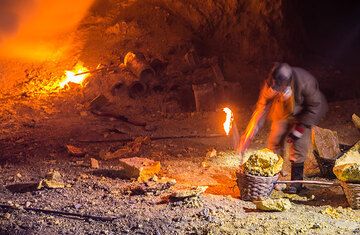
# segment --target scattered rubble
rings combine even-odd
[[[253,202],[258,210],[269,211],[282,211],[287,210],[291,208],[291,203],[289,199],[285,198],[279,198],[277,199],[269,198],[267,199],[262,200],[258,201],[255,201]]]
[[[209,186],[198,186],[190,189],[178,189],[175,191],[173,193],[170,197],[174,200],[183,200],[187,198],[196,197],[198,197],[205,192],[208,187]]]
[[[108,160],[125,157],[126,156],[130,156],[139,153],[142,145],[149,143],[150,139],[150,138],[146,136],[144,137],[136,137],[134,141],[130,142],[129,142],[124,146],[113,152],[112,152],[105,150],[100,151],[99,156],[102,160]]]
[[[158,179],[155,175],[151,180],[147,181],[136,186],[130,188],[131,195],[143,195],[151,193],[152,194],[157,196],[165,192],[169,189],[176,184],[176,180],[165,177]]]
[[[202,163],[202,167],[216,167],[214,168],[222,167],[227,168],[238,169],[240,165],[241,160],[238,154],[234,151],[221,151],[217,152],[214,148],[213,150],[208,151],[204,160]]]
[[[138,180],[140,182],[146,182],[160,172],[161,166],[160,162],[151,160],[146,158],[143,158],[136,157],[132,158],[128,158],[122,159],[120,160],[120,164],[124,169],[124,173],[126,178],[134,178]]]

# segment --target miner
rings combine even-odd
[[[298,67],[292,67],[285,63],[276,63],[271,70],[261,90],[256,106],[255,110],[247,127],[241,139],[237,150],[242,154],[248,147],[250,143],[259,130],[263,125],[267,116],[271,121],[271,128],[268,139],[268,148],[283,157],[285,143],[289,143],[289,157],[291,164],[291,180],[302,180],[304,172],[304,162],[307,156],[311,142],[311,127],[318,124],[324,116],[328,109],[327,101],[319,89],[318,81],[307,71]],[[294,183],[287,188],[288,193],[298,193],[302,188],[302,184]]]

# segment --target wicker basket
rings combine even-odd
[[[241,199],[247,201],[260,200],[260,199],[269,197],[274,187],[275,182],[277,181],[279,176],[278,174],[272,177],[254,176],[256,175],[244,174],[243,172],[239,171],[237,173],[237,183],[240,190],[240,195]]]
[[[339,146],[341,153],[339,154],[335,157],[331,159],[320,157],[319,153],[315,150],[313,152],[314,155],[319,167],[321,174],[323,177],[332,179],[336,178],[335,174],[333,172],[333,168],[335,164],[335,161],[339,158],[348,150],[353,146],[351,146],[343,144],[339,144]]]
[[[360,209],[360,183],[349,183],[341,181],[340,180],[341,185],[346,196],[347,200],[349,204],[352,209]]]

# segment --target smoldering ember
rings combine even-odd
[[[360,2],[355,0],[272,0],[85,0],[81,1],[59,0],[0,0],[0,234],[360,234]]]

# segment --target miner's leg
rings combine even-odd
[[[303,134],[302,138],[296,140],[292,143],[290,145],[290,156],[289,156],[291,164],[291,180],[303,180],[304,170],[304,163],[308,154],[309,147],[311,142],[311,128],[305,128],[304,134]],[[298,183],[293,183],[295,184],[291,184],[291,186],[287,191],[290,193],[298,193],[302,188],[302,184]]]
[[[269,149],[270,149],[277,154],[278,154],[283,157],[284,149],[284,143],[289,130],[289,124],[287,120],[283,120],[281,121],[273,121],[271,126],[271,130],[268,139],[268,143],[267,145]]]

